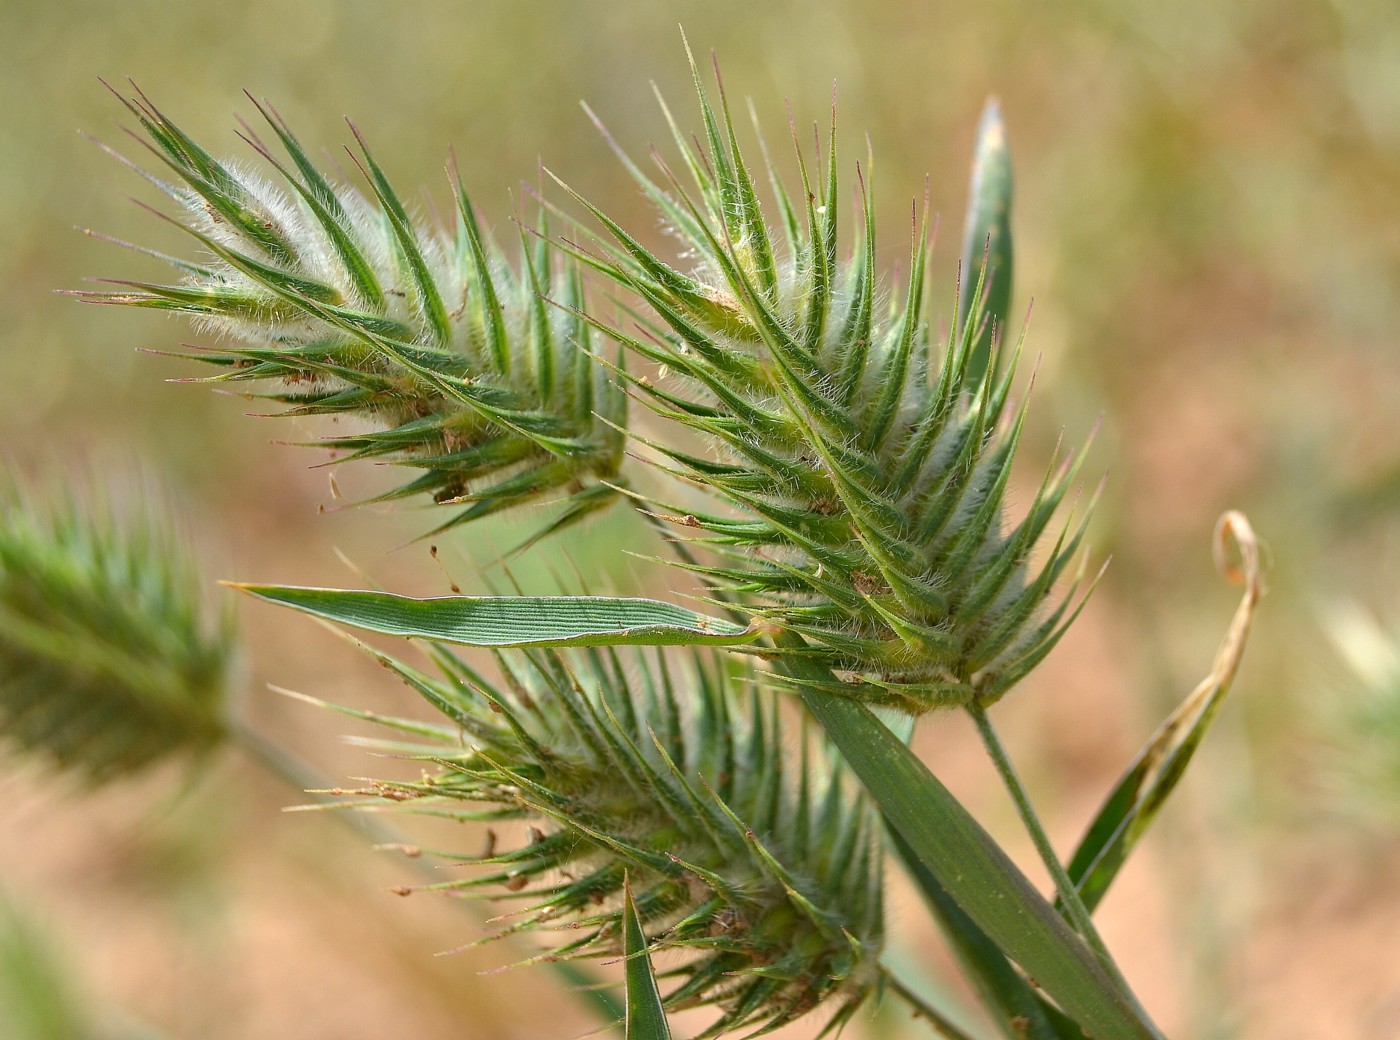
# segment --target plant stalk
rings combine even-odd
[[[948,1040],[974,1040],[971,1036],[930,1005],[913,989],[885,968],[883,970],[886,981],[892,991],[907,1003],[916,1018],[923,1018],[936,1033]]]
[[[974,702],[967,706],[990,758],[1002,779],[1041,858],[1052,879],[1066,917],[1094,952],[1102,964],[1123,986],[1125,993],[1131,993],[1079,894],[1052,845],[1023,785],[984,708]]]

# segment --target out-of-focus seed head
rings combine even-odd
[[[1393,831],[1400,830],[1400,626],[1393,611],[1385,623],[1356,603],[1334,606],[1325,619],[1337,653],[1347,667],[1346,680],[1336,696],[1325,697],[1313,710],[1327,750],[1316,770],[1331,807],[1343,816]]]
[[[47,497],[8,476],[0,478],[0,738],[26,752],[44,756],[99,783],[134,771],[177,752],[205,753],[222,739],[233,642],[231,626],[207,610],[186,546],[171,531],[167,519],[152,512],[122,515],[102,501],[74,492]]]

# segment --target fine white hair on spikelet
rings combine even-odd
[[[985,277],[960,285],[953,304],[959,317],[944,343],[935,342],[923,313],[927,296],[928,216],[915,207],[914,239],[902,294],[877,277],[869,176],[858,168],[856,247],[845,261],[838,256],[835,127],[812,167],[798,147],[799,189],[785,189],[763,150],[780,222],[770,228],[737,140],[721,82],[715,108],[696,75],[704,134],[693,139],[665,112],[694,187],[682,187],[662,161],[655,181],[619,151],[620,158],[681,240],[685,271],[650,253],[617,224],[580,198],[605,230],[589,244],[594,267],[647,301],[657,317],[641,336],[607,330],[673,375],[664,385],[634,379],[638,395],[659,414],[710,438],[719,460],[660,449],[663,465],[731,504],[738,513],[703,514],[659,501],[659,511],[687,517],[688,535],[718,559],[687,564],[736,601],[797,637],[843,679],[832,691],[915,712],[1000,697],[1056,643],[1079,607],[1056,596],[1057,579],[1081,543],[1084,517],[1032,568],[1029,560],[1078,471],[1084,452],[1057,459],[1019,523],[1005,519],[1010,470],[1027,409],[1009,401],[1019,342],[979,363],[974,357],[988,316]]]
[[[80,293],[87,301],[147,307],[185,315],[222,342],[191,355],[224,369],[214,380],[271,384],[270,397],[298,415],[347,414],[371,420],[365,432],[313,442],[345,459],[381,458],[408,464],[424,472],[384,498],[421,493],[465,506],[438,530],[529,502],[562,501],[563,505],[541,534],[570,524],[618,499],[626,397],[594,357],[580,271],[541,237],[523,243],[521,261],[513,267],[481,227],[463,188],[455,183],[455,230],[417,221],[397,196],[358,131],[355,161],[369,190],[353,189],[319,172],[275,109],[258,106],[284,157],[278,158],[247,124],[243,137],[286,182],[278,185],[246,164],[215,160],[140,94],[123,100],[150,140],[151,151],[176,177],[174,184],[145,175],[184,211],[179,222],[205,252],[197,263],[166,257],[184,276],[176,284],[124,283],[122,291]]]

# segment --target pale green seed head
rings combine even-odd
[[[370,420],[370,431],[316,442],[348,459],[386,459],[424,471],[384,498],[426,493],[439,502],[465,505],[444,528],[528,502],[564,500],[564,511],[550,527],[562,526],[612,502],[621,458],[625,399],[591,357],[591,330],[577,313],[585,302],[579,271],[559,258],[544,236],[521,235],[521,260],[514,266],[482,230],[466,193],[454,180],[452,228],[433,227],[410,214],[361,138],[351,158],[365,178],[365,192],[320,173],[276,112],[259,107],[285,159],[247,127],[245,138],[284,182],[280,187],[252,169],[215,160],[144,98],[124,100],[150,139],[153,153],[175,176],[173,183],[142,174],[182,208],[178,222],[207,253],[197,262],[162,256],[183,275],[177,283],[124,282],[122,291],[80,293],[88,301],[181,312],[222,342],[193,356],[226,370],[212,381],[271,384],[266,396],[294,415],[347,415]]]
[[[726,101],[717,115],[698,80],[704,150],[671,120],[690,186],[664,166],[655,180],[621,157],[681,240],[690,270],[673,268],[590,205],[614,242],[599,241],[593,267],[643,298],[659,319],[644,335],[611,332],[672,376],[661,383],[637,376],[632,385],[656,413],[709,437],[718,457],[701,457],[648,441],[672,472],[731,504],[730,514],[666,504],[719,558],[696,568],[774,623],[797,634],[843,679],[834,691],[915,712],[1001,696],[1050,650],[1077,609],[1055,584],[1079,546],[1084,524],[1066,525],[1045,553],[1037,551],[1076,475],[1082,453],[1054,464],[1022,520],[1008,524],[1003,506],[1026,409],[1010,403],[1016,352],[1004,364],[971,365],[984,314],[982,282],[975,279],[950,301],[966,318],[940,344],[924,315],[928,247],[926,218],[917,222],[904,293],[886,293],[875,270],[874,220],[866,181],[860,183],[860,234],[852,256],[839,257],[834,119],[826,153],[811,171],[799,147],[800,190],[789,192],[769,167],[780,226],[770,228],[753,177],[741,153]]]
[[[177,753],[203,754],[223,740],[233,638],[228,619],[208,610],[186,547],[158,512],[120,515],[95,496],[70,492],[47,496],[6,476],[0,479],[0,739],[24,752],[45,757],[98,783],[138,770],[155,761]]]
[[[1346,667],[1342,684],[1312,709],[1325,746],[1317,770],[1332,807],[1343,816],[1391,830],[1400,829],[1400,624],[1394,611],[1383,622],[1354,602],[1334,607],[1325,618],[1337,654]]]

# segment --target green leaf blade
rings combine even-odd
[[[1259,549],[1253,530],[1244,515],[1230,511],[1223,516],[1216,532],[1217,560],[1222,558],[1226,538],[1233,538],[1240,552],[1241,566],[1222,566],[1228,578],[1246,587],[1211,671],[1158,728],[1116,785],[1089,826],[1067,869],[1086,908],[1092,912],[1099,904],[1128,857],[1168,799],[1215,718],[1237,672],[1257,604],[1262,591]]]
[[[597,597],[453,597],[421,599],[376,592],[260,585],[234,585],[252,596],[343,625],[390,636],[418,638],[478,647],[573,647],[635,645],[737,645],[756,641],[761,631],[657,600]]]
[[[1089,949],[939,780],[866,706],[850,699],[814,689],[800,691],[800,696],[913,853],[965,913],[1010,958],[1036,979],[1039,986],[1095,1040],[1158,1040],[1160,1034]],[[783,667],[796,678],[830,682],[830,672],[821,665],[794,655],[783,660]],[[779,635],[780,643],[793,638]]]
[[[1082,1032],[1043,1000],[992,941],[957,905],[898,833],[892,831],[891,835],[895,848],[982,1003],[1006,1040],[1082,1040]]]

